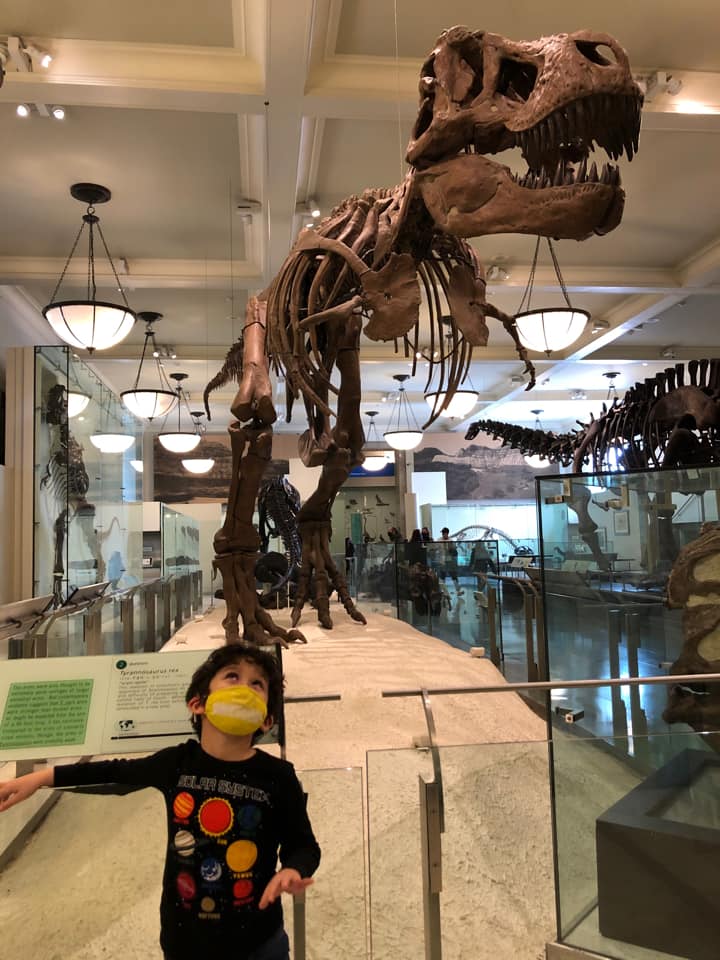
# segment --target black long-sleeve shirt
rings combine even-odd
[[[161,945],[166,955],[179,960],[215,955],[214,950],[232,950],[231,956],[239,960],[274,934],[283,923],[280,899],[262,911],[257,908],[264,889],[276,871],[278,852],[283,867],[294,868],[304,877],[312,875],[319,863],[321,853],[308,818],[303,791],[291,764],[256,749],[254,757],[238,762],[221,761],[208,755],[194,739],[144,758],[114,760],[55,766],[55,787],[114,783],[157,788],[162,792],[166,803],[168,838],[161,903]]]

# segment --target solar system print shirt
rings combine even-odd
[[[282,866],[295,868],[303,877],[310,876],[319,865],[320,851],[307,816],[302,788],[291,764],[256,749],[254,757],[238,762],[221,761],[206,754],[194,739],[146,758],[55,766],[56,787],[109,783],[154,787],[162,791],[166,802],[168,839],[161,905],[161,947],[172,958],[210,956],[211,948],[231,949],[233,960],[238,960],[268,939],[283,924],[280,900],[260,912],[257,902],[277,869],[278,851]]]

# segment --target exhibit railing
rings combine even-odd
[[[633,960],[668,957],[708,960],[716,955],[717,864],[720,824],[718,733],[695,733],[684,725],[628,737],[616,752],[606,739],[584,735],[567,715],[554,714],[550,727],[534,741],[438,746],[447,736],[431,715],[447,697],[508,698],[529,692],[546,696],[550,704],[570,691],[589,690],[608,699],[616,687],[636,688],[642,701],[651,689],[662,690],[670,707],[684,709],[687,718],[711,726],[712,705],[720,695],[720,674],[695,675],[498,685],[470,688],[386,691],[384,698],[420,697],[426,714],[428,734],[426,749],[370,751],[367,760],[372,957],[405,960],[471,957],[481,960],[544,956],[545,944],[561,945],[547,957],[581,956]],[[381,909],[402,875],[404,898],[389,911]],[[516,707],[509,701],[505,711],[511,733]],[[476,712],[479,717],[496,714],[489,704]]]
[[[168,639],[203,606],[202,572],[197,570],[190,573],[142,582],[127,589],[111,592],[109,582],[88,585],[72,592],[61,606],[52,606],[53,597],[49,595],[0,606],[0,659],[92,655],[158,651]]]
[[[551,941],[584,955],[622,960],[648,960],[657,956],[708,960],[716,954],[720,758],[714,749],[716,733],[694,734],[685,727],[632,737],[620,760],[603,738],[583,736],[579,727],[556,714],[548,727],[517,696],[528,691],[548,697],[586,688],[607,697],[614,687],[661,688],[669,698],[699,704],[697,718],[705,711],[705,697],[715,702],[720,674],[527,684],[501,684],[459,688],[388,690],[384,700],[417,702],[425,730],[412,747],[367,751],[364,807],[362,772],[357,766],[300,772],[324,858],[316,881],[299,904],[286,904],[296,959],[333,960],[337,957],[379,960],[512,960],[541,957]],[[92,948],[110,955],[120,928],[126,955],[145,955],[155,941],[164,835],[143,825],[164,814],[157,796],[148,791],[127,797],[61,796],[62,814],[46,820],[36,838],[3,873],[3,943],[9,954],[50,960],[62,946],[64,957]],[[42,898],[46,920],[42,927],[26,923],[33,897]],[[97,896],[97,880],[113,864],[113,897]],[[665,742],[655,749],[637,749],[647,739]],[[146,838],[141,845],[127,843],[128,831]],[[316,730],[331,746],[335,730]],[[75,824],[72,845],[66,842],[68,822]],[[62,933],[50,928],[63,917]]]

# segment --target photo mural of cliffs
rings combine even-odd
[[[168,452],[155,437],[154,442],[154,500],[168,504],[186,502],[226,502],[229,489],[232,467],[230,439],[227,434],[209,435],[205,434],[196,450],[186,456]],[[201,458],[211,458],[216,461],[209,473],[197,475],[190,473],[184,469],[181,462],[184,457]],[[283,476],[289,473],[289,461],[285,459],[271,460],[265,474],[265,479],[276,475]]]
[[[547,475],[558,470],[554,466],[542,471],[533,470],[525,462],[519,451],[506,447],[493,448],[475,444],[468,444],[453,454],[428,445],[414,454],[414,472],[444,472],[446,476],[446,494],[448,500],[535,500],[535,479],[537,474]]]

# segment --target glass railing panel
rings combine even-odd
[[[395,549],[393,544],[385,543],[364,543],[355,545],[355,574],[357,603],[361,610],[373,613],[384,613],[391,616],[397,616],[398,588],[398,571],[395,558]]]
[[[305,901],[306,955],[314,960],[367,960],[367,927],[363,798],[363,780],[361,767],[343,769],[305,770],[297,773],[308,796],[308,812],[323,855],[316,882],[307,891]],[[294,939],[293,904],[291,897],[284,899],[285,922],[292,944]],[[294,949],[292,955],[300,955]]]
[[[720,757],[711,747],[713,735],[695,734],[683,726],[680,730],[644,738],[600,740],[578,736],[570,727],[555,729],[553,739],[553,765],[560,939],[567,945],[619,960],[645,960],[678,957],[707,960],[717,955],[717,854],[720,831]]]
[[[440,836],[442,859],[442,890],[439,895],[440,939],[443,960],[507,960],[544,955],[545,944],[555,936],[555,913],[547,743],[543,741],[444,747],[439,749],[443,785],[444,831]],[[419,780],[433,780],[433,762],[429,751],[401,750],[368,752],[368,801],[371,934],[374,960],[414,960],[425,955],[424,914]]]
[[[158,911],[166,840],[164,803],[157,790],[147,789],[120,796],[63,793],[35,831],[33,838],[3,870],[2,929],[2,956],[51,960],[56,957],[124,957],[160,958]],[[306,893],[306,956],[318,960],[367,960],[361,769],[308,770],[298,774],[308,795],[308,809],[324,856],[316,882]],[[285,927],[293,939],[293,899],[284,896]],[[44,924],[27,923],[42,905]],[[11,818],[6,813],[0,823],[0,843]],[[108,870],[112,870],[112,896],[108,892]],[[127,842],[130,837],[142,837],[142,842]]]

